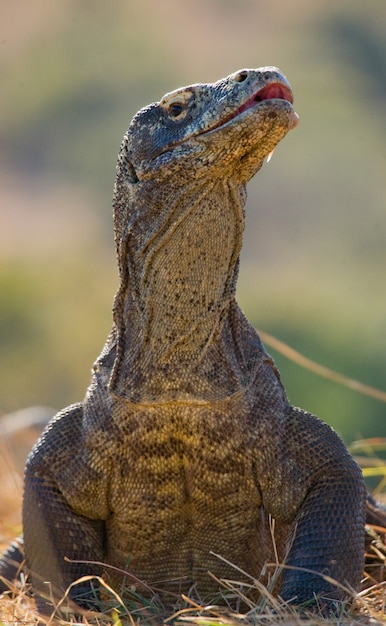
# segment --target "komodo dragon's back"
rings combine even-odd
[[[277,68],[243,69],[213,84],[198,84],[174,91],[139,112],[133,119],[120,147],[114,195],[114,223],[120,283],[113,307],[113,328],[93,369],[92,380],[83,402],[65,409],[52,420],[32,452],[26,467],[23,517],[26,565],[41,611],[47,611],[46,597],[60,598],[67,586],[83,575],[103,574],[116,589],[136,585],[143,595],[152,587],[172,605],[180,592],[194,593],[204,601],[218,601],[219,578],[242,578],[241,570],[258,579],[275,554],[288,565],[275,592],[299,604],[319,596],[328,605],[347,596],[345,592],[331,583],[331,577],[346,588],[359,588],[364,561],[365,490],[360,470],[332,429],[315,417],[290,405],[273,362],[236,303],[235,292],[244,223],[245,186],[277,144],[297,124],[290,85]],[[92,605],[88,582],[72,587],[72,597],[85,605]],[[128,571],[125,577],[108,565]],[[273,546],[271,518],[275,520]]]

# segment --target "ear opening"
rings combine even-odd
[[[128,139],[127,134],[123,138],[120,148],[120,151],[118,157],[118,165],[127,181],[132,184],[139,182],[139,179],[136,173],[136,171],[129,157],[128,144]]]
[[[126,158],[124,164],[124,168],[128,179],[130,183],[134,184],[139,182],[139,179],[137,175],[134,167],[130,161]]]

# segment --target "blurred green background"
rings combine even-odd
[[[94,0],[3,0],[0,4],[0,153],[0,414],[37,404],[61,407],[82,398],[89,381],[90,367],[103,345],[111,323],[111,302],[118,283],[112,233],[111,202],[116,156],[122,135],[135,111],[180,85],[216,80],[242,67],[277,65],[286,74],[293,87],[300,124],[277,149],[270,163],[250,182],[245,242],[239,286],[239,302],[253,324],[285,341],[314,360],[371,385],[386,389],[386,114],[386,5],[384,0],[325,0],[321,2],[306,0],[116,0],[110,3]],[[386,436],[386,405],[312,375],[269,350],[275,356],[291,401],[315,413],[335,427],[348,443],[359,436]]]

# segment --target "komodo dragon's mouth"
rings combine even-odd
[[[245,111],[255,106],[256,104],[266,100],[279,99],[284,100],[293,105],[293,96],[291,90],[285,85],[279,82],[271,83],[260,89],[243,104],[226,118],[221,120],[216,124],[204,132],[210,132],[224,125]]]
[[[245,111],[255,106],[259,103],[264,101],[276,99],[286,101],[292,105],[293,103],[293,97],[291,89],[281,82],[273,82],[260,89],[234,111],[226,117],[221,119],[211,127],[200,131],[192,136],[196,137],[209,134],[220,127],[224,126],[236,117]],[[184,143],[188,138],[185,137],[180,141],[167,146],[167,148],[155,154],[153,158],[157,157]],[[294,111],[293,128],[298,125],[298,116]]]
[[[261,89],[242,105],[231,115],[227,121],[238,115],[248,109],[252,107],[257,103],[261,102],[265,100],[278,99],[285,100],[293,104],[293,98],[292,93],[290,89],[284,85],[280,83],[273,83],[266,86]]]

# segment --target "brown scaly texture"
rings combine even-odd
[[[326,574],[356,590],[359,586],[364,563],[365,491],[361,472],[334,431],[314,416],[290,405],[272,360],[236,303],[235,292],[244,223],[245,186],[275,146],[296,123],[290,87],[276,67],[242,70],[212,84],[197,84],[166,95],[162,100],[141,110],[133,119],[122,143],[118,161],[114,200],[115,236],[121,282],[113,306],[114,325],[101,355],[95,363],[91,384],[83,402],[65,409],[52,420],[32,452],[26,470],[23,518],[26,562],[36,594],[45,596],[49,580],[56,598],[80,575],[102,572],[100,567],[66,562],[63,557],[104,562],[127,570],[134,576],[163,591],[166,602],[174,603],[174,594],[194,590],[203,601],[215,600],[220,586],[208,571],[220,578],[243,578],[216,553],[258,579],[266,562],[275,560],[269,517],[275,518],[275,537],[279,560],[289,551],[287,564],[296,568],[284,571],[278,591],[284,599],[301,603],[316,596],[342,600],[346,595],[319,574]],[[122,584],[133,585],[133,579],[109,572],[105,576],[119,590]],[[72,593],[88,593],[85,584]]]

